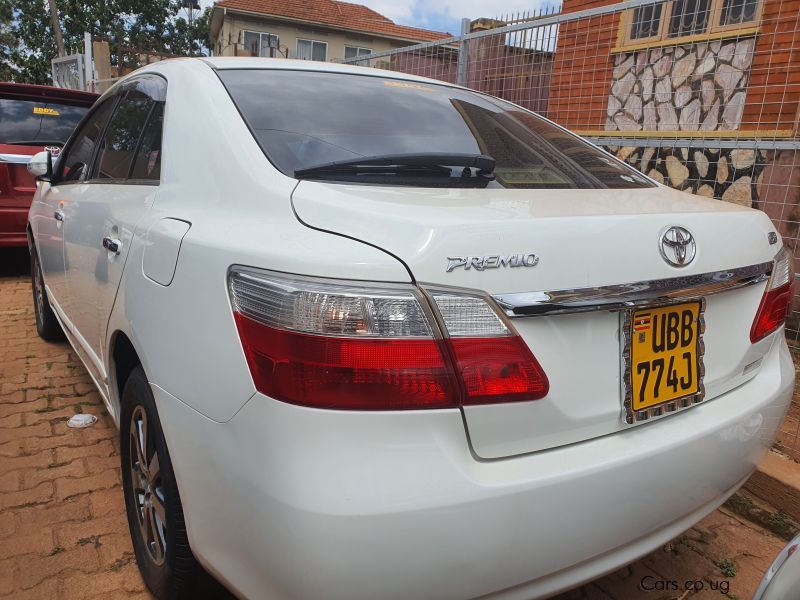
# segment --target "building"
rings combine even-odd
[[[800,152],[796,152],[800,122],[800,48],[798,44],[800,0],[671,0],[561,23],[552,72],[547,117],[601,144],[647,174],[678,189],[763,209],[777,221],[785,237],[793,241],[799,237],[797,211],[800,206]],[[615,5],[615,0],[565,0],[563,13]]]
[[[448,33],[421,29],[396,24],[386,17],[362,5],[334,0],[219,0],[214,4],[210,26],[210,36],[215,56],[258,56],[292,58],[325,61],[336,61],[450,37]]]
[[[774,138],[793,138],[797,130],[798,104],[800,97],[800,60],[794,39],[797,35],[799,2],[795,0],[674,0],[565,24],[559,30],[558,49],[560,56],[554,68],[550,116],[565,126],[591,134],[595,130],[633,132],[640,138],[648,134],[662,138],[673,134],[730,137],[730,132],[751,137],[754,132]],[[565,0],[564,13],[614,4],[614,0]],[[582,82],[582,111],[575,110],[574,86],[576,75],[591,75]]]

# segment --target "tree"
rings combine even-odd
[[[107,0],[100,2],[93,0],[56,0],[65,47],[68,52],[82,52],[84,32],[88,32],[96,39],[106,39],[109,43],[112,64],[125,63],[126,57],[121,49],[135,49],[140,52],[152,52],[183,55],[201,53],[208,49],[208,37],[209,9],[194,20],[190,29],[187,20],[181,15],[182,9],[180,0]],[[14,43],[7,45],[0,38],[0,49],[9,48],[7,58],[0,54],[0,63],[8,67],[2,73],[2,78],[22,82],[48,84],[51,78],[51,59],[57,55],[53,29],[46,3],[41,0],[0,0],[0,37],[6,30]],[[3,27],[3,7],[10,13],[7,28]]]
[[[7,81],[11,79],[13,75],[13,71],[11,63],[11,56],[12,48],[16,46],[16,39],[12,29],[12,13],[11,0],[0,0],[0,81]]]
[[[164,44],[164,51],[179,55],[194,55],[207,54],[210,49],[209,32],[211,8],[207,7],[199,16],[194,17],[190,27],[188,21],[182,16],[175,14],[168,24]],[[179,2],[173,2],[173,10],[179,10]]]

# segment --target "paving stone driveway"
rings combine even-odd
[[[0,598],[30,599],[115,598],[148,598],[132,556],[120,482],[117,433],[82,365],[66,343],[48,344],[39,339],[35,332],[26,256],[0,251]],[[672,543],[624,569],[563,596],[570,599],[584,598],[592,600],[735,598],[749,600],[764,571],[785,542],[753,524],[722,508]],[[67,418],[80,411],[98,414],[99,421],[88,429],[76,430],[66,427]],[[686,582],[702,581],[703,591],[685,591]],[[675,580],[680,590],[662,589]]]
[[[34,328],[29,278],[24,273],[24,258],[8,260],[7,251],[0,251],[4,274],[0,271],[0,596],[17,599],[82,598],[97,596],[149,599],[133,559],[121,489],[117,432],[84,368],[66,343],[48,344],[39,339]],[[66,421],[78,411],[97,414],[100,420],[87,430],[68,429]]]

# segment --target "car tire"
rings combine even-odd
[[[39,260],[38,254],[34,248],[31,252],[31,276],[34,311],[37,332],[40,337],[46,341],[62,341],[65,336],[60,324],[50,304],[44,282],[41,266]]]
[[[175,600],[185,598],[210,597],[209,577],[195,559],[189,544],[182,506],[174,473],[152,393],[142,368],[137,366],[126,381],[122,397],[120,437],[123,489],[130,532],[137,564],[148,589],[158,600]]]

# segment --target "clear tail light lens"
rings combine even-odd
[[[778,252],[775,258],[772,273],[765,292],[760,304],[751,328],[750,337],[752,343],[759,341],[783,325],[790,311],[794,294],[794,285],[795,279],[792,253],[785,247]]]
[[[430,292],[430,302],[415,286],[387,285],[317,279],[237,267],[230,270],[229,287],[236,325],[256,388],[272,398],[309,407],[358,410],[391,410],[456,407],[460,405],[535,400],[548,393],[547,377],[524,342],[486,299],[478,295]]]

